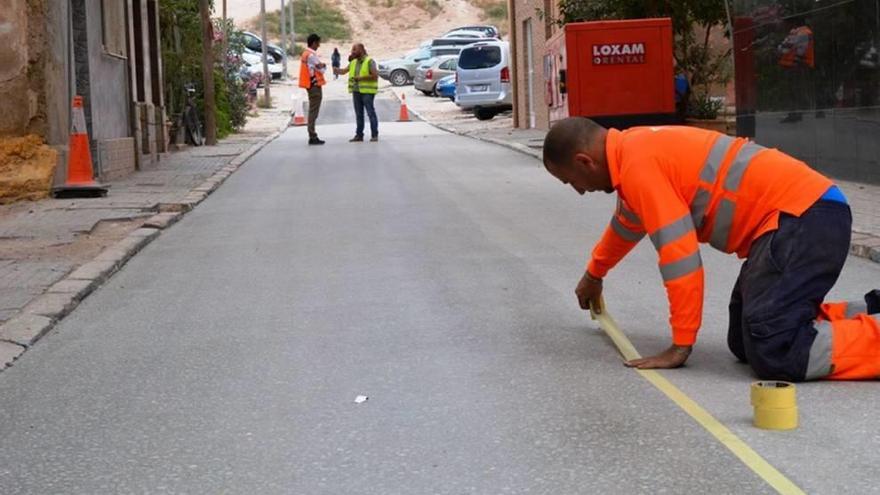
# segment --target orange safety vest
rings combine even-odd
[[[707,243],[726,253],[736,253],[742,258],[748,256],[752,242],[765,233],[776,229],[781,211],[798,217],[812,205],[833,185],[831,181],[803,163],[777,150],[765,148],[742,138],[734,138],[712,131],[687,127],[666,126],[633,128],[625,131],[609,130],[606,145],[607,160],[613,185],[618,193],[618,208],[603,236],[595,248],[587,269],[594,277],[604,277],[647,233],[658,252],[660,269],[670,304],[670,321],[675,345],[693,345],[701,325],[704,283],[704,277],[698,242]]]
[[[300,71],[298,81],[299,88],[310,89],[312,85],[311,82],[311,76],[308,65],[308,58],[314,51],[310,49],[305,49],[301,56]],[[315,78],[319,87],[325,85],[326,81],[325,81],[323,73],[315,69]]]
[[[801,26],[791,30],[780,46],[780,54],[779,65],[786,68],[791,68],[796,66],[799,62],[806,67],[815,68],[814,51],[814,42],[812,30],[807,26]]]

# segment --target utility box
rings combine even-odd
[[[639,125],[656,125],[676,123],[672,22],[669,18],[571,23],[547,42],[544,60],[544,72],[546,83],[545,99],[549,109],[551,123],[572,116],[588,117],[607,127],[623,128]]]

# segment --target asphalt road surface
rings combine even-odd
[[[327,146],[306,147],[304,128],[291,129],[250,160],[221,189],[145,249],[53,331],[0,376],[0,493],[109,493],[472,494],[531,493],[770,493],[770,486],[636,372],[623,367],[614,346],[577,307],[573,292],[588,254],[611,215],[614,196],[579,196],[550,177],[536,160],[500,147],[444,133],[421,123],[382,123],[380,143],[351,144],[350,101],[327,101],[319,131]],[[704,248],[708,287],[704,328],[687,368],[662,373],[805,491],[813,493],[868,493],[880,491],[880,439],[877,408],[880,385],[872,383],[815,383],[798,386],[801,428],[787,433],[753,429],[748,395],[752,374],[729,355],[725,342],[727,298],[740,262]],[[612,314],[643,354],[661,350],[669,343],[666,302],[652,247],[644,242],[606,279],[606,301]],[[880,280],[880,265],[850,258],[836,293],[856,297]]]

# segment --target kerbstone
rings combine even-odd
[[[25,348],[17,344],[6,342],[0,342],[0,370],[4,369],[7,367],[25,351]]]
[[[35,314],[24,313],[4,323],[0,328],[0,340],[4,340],[16,343],[22,346],[30,346],[43,336],[54,326],[54,322],[52,318],[46,316]]]
[[[147,221],[142,227],[156,229],[165,229],[177,222],[182,216],[180,213],[160,213],[147,220]]]
[[[56,293],[46,293],[34,300],[24,308],[26,314],[42,315],[56,320],[64,317],[75,307],[78,301],[72,294]]]
[[[64,279],[51,286],[48,290],[49,293],[60,293],[71,294],[80,300],[93,291],[97,284],[95,280],[86,280]]]
[[[68,276],[69,279],[88,280],[93,280],[99,283],[104,281],[108,275],[115,271],[117,264],[116,262],[108,261],[93,261],[83,265]]]

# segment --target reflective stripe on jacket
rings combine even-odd
[[[833,183],[803,163],[774,149],[767,149],[742,138],[733,138],[716,132],[696,128],[668,126],[632,128],[626,131],[609,130],[606,145],[607,159],[612,181],[619,197],[618,206],[609,226],[594,250],[587,270],[594,276],[603,277],[647,234],[659,253],[659,267],[669,299],[673,340],[676,345],[692,345],[701,325],[704,278],[698,243],[707,243],[724,252],[746,257],[753,241],[763,234],[776,229],[780,212],[799,216],[822,196]]]
[[[301,56],[298,83],[299,87],[306,89],[310,89],[312,86],[312,76],[308,66],[308,59],[310,55],[314,53],[311,49],[305,49]],[[317,86],[322,86],[326,84],[323,73],[318,70],[314,70],[314,78]]]
[[[354,59],[350,62],[349,69],[348,87],[349,93],[353,93],[355,84],[354,77],[358,76],[362,77],[366,77],[370,76],[370,67],[372,59],[367,56],[362,61],[359,73],[356,72],[357,65],[359,61],[358,59]],[[358,92],[362,94],[378,94],[378,80],[363,80],[363,79],[357,82],[358,86]]]

